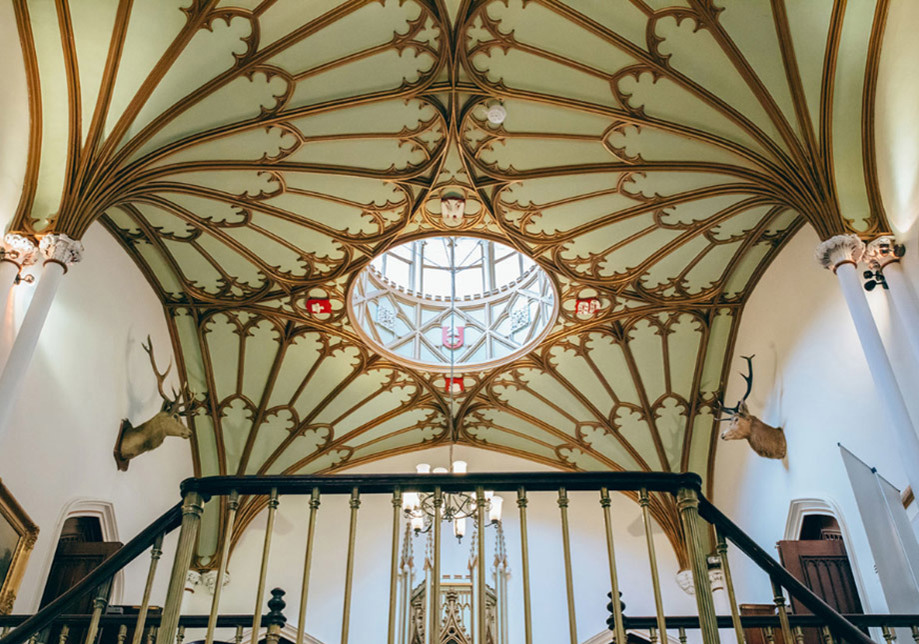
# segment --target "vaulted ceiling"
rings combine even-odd
[[[740,313],[754,283],[791,234],[807,222],[824,237],[846,230],[869,234],[886,229],[876,178],[872,124],[876,76],[888,1],[824,0],[124,0],[108,2],[14,0],[30,91],[30,146],[24,193],[12,229],[37,236],[52,230],[79,237],[98,219],[141,267],[165,306],[183,378],[205,404],[192,421],[194,469],[199,475],[323,472],[451,440],[507,452],[569,469],[694,470],[710,480],[716,442],[712,405],[723,388]],[[545,341],[530,354],[491,371],[463,373],[465,392],[451,398],[442,375],[397,365],[366,346],[348,318],[345,296],[357,272],[384,249],[409,239],[457,230],[493,238],[532,256],[555,280],[562,308]],[[448,227],[440,217],[440,196],[447,191],[464,193],[468,209],[459,229]],[[668,499],[654,499],[656,517],[676,539],[679,523]],[[485,117],[486,103],[501,99],[508,118],[496,126]],[[597,298],[600,311],[586,316],[574,311],[578,298]],[[312,314],[305,302],[328,297],[332,312]]]

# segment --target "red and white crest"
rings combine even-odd
[[[307,300],[307,305],[306,307],[308,312],[313,315],[322,314],[328,314],[332,312],[331,301],[327,298],[312,298]]]
[[[594,316],[600,309],[600,302],[598,298],[594,297],[582,298],[577,299],[575,311],[577,315],[585,315]]]
[[[442,325],[442,343],[445,348],[450,349],[457,349],[463,346],[464,342],[464,326],[458,326]]]
[[[445,377],[445,391],[448,393],[457,394],[465,392],[464,382],[462,377]]]

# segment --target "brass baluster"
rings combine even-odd
[[[251,635],[251,644],[257,644],[262,613],[261,609],[266,583],[267,569],[272,539],[275,516],[279,503],[277,488],[273,488],[270,493],[268,508],[268,514],[261,563],[260,572],[254,611]]]
[[[39,633],[34,633],[29,639],[29,644],[38,644],[38,639]]]
[[[133,644],[140,644],[143,629],[148,611],[151,593],[158,562],[162,555],[162,544],[164,535],[160,534],[156,539],[151,550],[151,559],[145,586],[142,602],[135,625],[134,635],[132,639]]]
[[[681,644],[686,644],[687,640],[686,628],[682,627],[678,627],[678,639]]]
[[[887,625],[882,625],[882,633],[884,638],[889,644],[897,639],[894,631]]]
[[[349,503],[351,511],[350,516],[349,538],[347,556],[346,573],[343,608],[341,643],[347,644],[349,634],[350,616],[351,594],[353,575],[357,521],[357,514],[360,506],[359,489],[355,486],[352,491],[351,498]]]
[[[176,644],[182,644],[184,640],[185,636],[185,626],[180,625],[177,631]]]
[[[433,566],[431,590],[431,596],[429,600],[429,619],[430,639],[431,643],[440,642],[441,621],[440,598],[441,566],[441,532],[443,499],[441,487],[435,487],[433,502],[434,513],[432,529],[433,535]],[[479,534],[480,542],[483,536]]]
[[[527,525],[526,520],[526,510],[528,503],[525,488],[521,486],[517,492],[517,504],[519,509],[520,523],[521,554],[522,560],[522,576],[524,611],[525,644],[532,644],[532,623],[530,597],[529,562],[528,553]]]
[[[0,639],[1,639],[7,635],[11,629],[9,626],[3,626],[0,630]]]
[[[666,625],[662,600],[655,546],[653,539],[651,519],[649,507],[650,501],[647,489],[641,488],[639,498],[642,518],[650,564],[653,594],[655,603],[657,625],[663,641],[667,640]]]
[[[649,638],[650,644],[657,644],[658,640],[658,633],[657,629],[653,627],[649,627]]]
[[[822,633],[825,644],[834,644],[834,638],[830,629],[828,626],[822,626]]]
[[[239,504],[239,495],[235,489],[230,492],[227,506],[228,510],[226,526],[218,568],[214,592],[212,599],[205,640],[206,644],[212,644],[214,640],[214,633],[216,626],[222,589],[227,568],[231,541],[232,540],[236,516]]]
[[[388,628],[387,632],[388,638],[388,644],[395,644],[396,628],[397,596],[399,557],[399,550],[402,497],[401,491],[397,487],[393,493],[392,503],[393,507],[393,520],[391,554],[390,593]]]
[[[93,610],[91,619],[84,642],[87,644],[94,644],[98,630],[101,615],[108,603],[106,598],[102,593],[103,588],[101,586],[97,591],[97,595],[93,600]]]
[[[794,639],[796,644],[804,644],[804,634],[803,630],[799,625],[794,628]]]
[[[116,642],[117,640],[117,644],[123,644],[127,637],[127,624],[123,624],[119,626]]]
[[[300,603],[299,608],[298,619],[297,640],[296,644],[304,644],[305,625],[312,554],[315,534],[315,530],[317,514],[320,503],[320,493],[319,488],[313,488],[309,504],[310,512],[309,511],[308,531],[305,551]]]
[[[709,582],[706,555],[703,551],[699,533],[698,494],[694,489],[686,488],[681,488],[678,493],[678,503],[685,542],[688,549],[695,589],[695,593],[703,642],[707,644],[719,644],[720,640],[711,587]]]
[[[717,544],[716,549],[719,557],[727,591],[736,640],[738,644],[744,644],[745,640],[729,563],[727,542],[717,529],[715,531]],[[785,644],[791,644],[791,639],[787,638]]]
[[[189,492],[185,497],[182,510],[182,521],[178,543],[172,569],[164,607],[157,638],[157,644],[173,644],[175,638],[184,591],[187,573],[190,567],[195,546],[203,508],[201,496],[196,492]]]
[[[147,644],[153,644],[155,636],[156,627],[151,625],[147,630],[147,636],[146,640]]]
[[[771,627],[764,627],[763,632],[764,630],[764,636],[767,644],[775,644],[774,629]]]
[[[911,629],[911,633],[915,643],[919,644],[919,626],[912,626]]]
[[[67,644],[69,636],[70,629],[67,624],[62,625],[61,630],[59,635],[58,644]],[[5,636],[5,632],[3,635]]]
[[[243,625],[237,625],[236,628],[234,640],[235,644],[241,644],[243,640]]]
[[[784,639],[784,641],[790,643],[792,640],[792,634],[788,618],[785,597],[779,584],[773,578],[771,580],[774,596],[774,602],[777,606],[777,610]]]
[[[613,611],[615,640],[617,644],[626,644],[627,640],[622,618],[621,605],[619,597],[619,586],[616,565],[612,525],[610,511],[611,501],[608,489],[603,486],[600,491],[600,503],[603,510],[607,546],[611,588],[611,595]]]
[[[569,502],[565,488],[560,488],[558,495],[558,505],[560,510],[566,582],[569,629],[570,640],[571,644],[578,644],[574,598],[573,575],[571,557],[569,527],[567,511]]]
[[[476,624],[477,636],[475,644],[487,644],[486,635],[487,631],[486,616],[486,574],[485,557],[486,553],[485,544],[485,524],[486,501],[483,487],[476,487],[477,515],[477,544],[478,548],[477,565],[477,592],[478,596],[476,608],[477,609]],[[432,638],[432,644],[436,644]]]

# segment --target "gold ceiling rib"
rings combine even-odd
[[[451,440],[451,425],[459,441],[567,469],[695,470],[704,476],[710,492],[716,442],[712,405],[721,393],[742,307],[756,281],[792,234],[807,222],[824,238],[847,230],[870,236],[887,229],[877,179],[872,125],[878,66],[889,0],[860,3],[825,0],[804,3],[691,0],[579,3],[568,0],[462,0],[456,9],[442,0],[315,0],[121,0],[116,4],[14,1],[29,90],[30,142],[25,185],[12,230],[34,235],[60,231],[78,239],[98,219],[133,257],[164,303],[182,378],[202,399],[206,411],[192,418],[195,474],[327,472]],[[501,241],[534,258],[551,275],[560,296],[560,316],[538,349],[499,369],[461,373],[465,387],[452,414],[444,376],[390,362],[365,347],[347,314],[346,298],[357,272],[388,247],[427,235],[462,232]],[[682,559],[678,514],[665,499],[653,497],[652,511]],[[198,564],[212,566],[221,512],[207,512]],[[440,218],[440,196],[449,192],[466,197],[466,217],[453,228]],[[242,499],[238,535],[262,508],[255,499]],[[487,120],[485,104],[501,99],[508,118],[498,125]],[[313,314],[309,305],[327,299],[332,312]],[[577,301],[594,302],[591,313],[579,312]]]

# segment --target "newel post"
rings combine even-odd
[[[265,624],[267,629],[265,637],[265,644],[278,644],[280,638],[281,630],[286,623],[286,618],[282,611],[286,607],[286,603],[283,599],[285,591],[279,588],[274,588],[271,592],[272,597],[268,602],[269,613],[265,617]]]
[[[173,644],[175,640],[184,592],[186,576],[191,564],[203,510],[203,500],[200,494],[194,490],[186,494],[182,508],[182,519],[177,547],[160,625],[157,634],[156,644]]]
[[[705,644],[719,644],[720,641],[713,598],[709,581],[706,554],[702,548],[699,532],[699,515],[698,510],[699,500],[696,490],[689,488],[679,488],[677,499],[685,541],[689,556],[694,584],[702,639]]]

